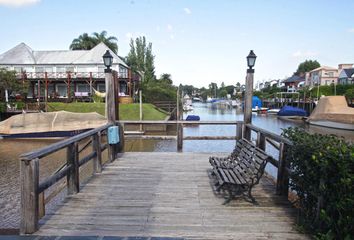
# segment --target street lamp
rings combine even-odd
[[[255,64],[256,58],[257,57],[254,53],[252,49],[247,57],[247,64],[248,66],[246,80],[245,98],[244,111],[244,124],[251,124],[252,122],[252,106],[253,86],[254,70],[253,68]],[[251,138],[251,133],[250,129],[246,127],[244,132],[243,134],[244,138],[248,139],[249,141]]]
[[[111,55],[109,50],[106,50],[105,54],[103,55],[103,59],[104,65],[108,68],[106,69],[105,70],[106,74],[107,73],[111,72],[110,66],[111,68],[113,60],[113,56]]]
[[[249,72],[249,70],[253,70],[251,69],[254,67],[257,56],[254,53],[252,49],[247,57],[247,63],[249,68],[247,72]],[[254,69],[253,71],[250,71],[250,73],[254,73]]]

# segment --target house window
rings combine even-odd
[[[61,97],[67,97],[67,85],[65,84],[56,84],[56,90],[57,94]]]
[[[334,73],[333,72],[329,72],[326,74],[330,77],[333,77],[334,75]]]
[[[22,67],[14,67],[14,71],[18,72],[19,73],[23,72],[22,71]]]
[[[98,66],[98,71],[99,73],[103,73],[106,67],[104,66]]]
[[[67,66],[66,68],[66,72],[70,72],[73,73],[74,71],[74,67],[72,66]]]
[[[105,86],[105,84],[103,83],[99,83],[101,84],[97,84],[97,91],[101,92],[105,92],[106,91]]]
[[[61,73],[65,73],[65,69],[66,71],[65,67],[56,67],[56,72]]]
[[[35,67],[35,72],[39,73],[43,73],[45,70],[45,68],[43,67]]]
[[[87,84],[77,84],[77,92],[90,92],[90,86]]]
[[[45,72],[50,73],[54,72],[53,71],[53,67],[45,67],[44,71],[45,69]]]
[[[122,78],[128,78],[128,69],[123,67],[119,67],[119,77]]]

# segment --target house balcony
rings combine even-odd
[[[104,80],[105,76],[105,72],[19,72],[15,74],[18,79],[37,80],[46,80],[44,79],[51,80],[56,80],[77,79],[100,79]],[[128,73],[118,73],[118,78],[121,79],[129,79]]]

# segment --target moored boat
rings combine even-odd
[[[349,107],[344,96],[328,96],[326,97],[321,97],[317,105],[314,110],[310,116],[307,120],[307,122],[313,125],[339,129],[354,131],[354,108]]]
[[[295,107],[289,106],[285,106],[280,109],[280,110],[277,114],[279,119],[284,119],[289,120],[287,119],[296,120],[300,120],[305,118],[308,116],[307,112],[303,109]]]
[[[88,113],[75,113],[63,111],[56,112],[28,113],[26,113],[15,115],[1,122],[0,123],[0,138],[57,138],[73,136],[103,125],[107,123],[106,118],[96,112]]]

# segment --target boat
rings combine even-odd
[[[252,107],[252,112],[261,113],[266,113],[269,108],[255,106],[257,107],[253,108]]]
[[[289,106],[285,106],[280,109],[280,110],[277,114],[278,118],[282,119],[301,120],[307,117],[308,116],[307,112],[303,109],[295,107]]]
[[[183,111],[193,111],[194,109],[191,105],[185,104],[183,106]]]
[[[277,109],[273,108],[275,109],[269,109],[267,110],[267,114],[277,114],[280,110],[281,109]]]
[[[201,102],[201,99],[197,97],[193,97],[192,100],[194,102]]]
[[[103,116],[95,112],[87,113],[75,113],[63,111],[58,111],[56,112],[24,113],[13,116],[1,122],[0,123],[0,138],[57,138],[70,137],[103,125],[107,123],[107,119]]]
[[[319,100],[317,105],[307,120],[309,124],[331,128],[341,129],[346,130],[354,131],[354,108],[349,107],[346,100],[344,96],[329,96],[325,97],[321,97]]]
[[[200,121],[200,117],[197,115],[189,115],[186,117],[186,121]]]

